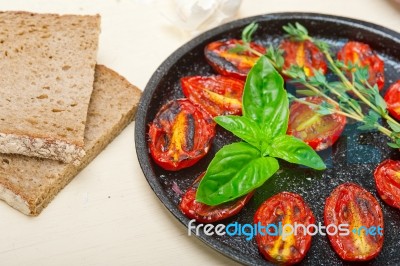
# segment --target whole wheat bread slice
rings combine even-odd
[[[93,87],[94,72],[100,28],[100,16],[61,15],[51,14],[39,14],[24,12],[0,12],[0,152],[28,155],[59,160],[66,162],[73,162],[84,156],[83,144],[88,106]]]
[[[122,129],[132,121],[136,112],[139,99],[141,95],[141,91],[115,72],[103,66],[97,65],[96,70],[93,93],[91,99],[89,107],[85,136],[84,147],[86,154],[82,159],[79,165],[67,164],[52,160],[16,155],[0,155],[0,199],[6,201],[9,205],[27,215],[38,215],[49,203],[60,190],[73,179],[73,177],[89,163],[96,155],[100,153],[111,140],[120,133]]]

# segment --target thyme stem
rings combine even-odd
[[[311,107],[345,116],[356,121],[362,122],[368,127],[377,129],[385,135],[392,139],[395,143],[391,143],[390,146],[396,146],[400,148],[400,132],[390,130],[400,128],[400,123],[391,117],[380,102],[383,99],[373,99],[378,96],[371,93],[367,90],[377,90],[362,79],[361,83],[357,83],[353,74],[353,82],[350,81],[339,65],[336,64],[330,53],[330,49],[328,44],[317,40],[308,35],[308,30],[298,23],[294,25],[290,24],[283,27],[291,39],[298,41],[310,41],[317,45],[325,56],[332,71],[340,79],[339,87],[332,85],[324,79],[316,78],[312,80],[303,73],[296,72],[292,70],[286,70],[282,69],[282,56],[279,51],[273,49],[270,53],[267,51],[266,57],[276,69],[289,78],[295,80],[301,84],[315,95],[319,96],[327,100],[327,102],[340,107],[340,110],[320,106],[295,97],[294,100],[307,105]],[[251,38],[251,34],[242,39],[244,43],[242,48],[260,57],[265,55],[250,47]],[[361,103],[366,105],[374,111],[368,114],[364,114],[359,104]],[[379,116],[388,121],[390,128],[386,128],[378,123]],[[351,91],[359,100],[350,99],[345,91]],[[325,92],[329,92],[340,100],[339,102]],[[256,25],[252,25],[253,29],[247,32],[253,33]]]
[[[363,122],[363,118],[357,115],[353,115],[339,110],[329,108],[325,108],[332,113],[334,113],[342,115],[357,121],[362,122]],[[375,123],[375,127],[382,133],[391,138],[392,138],[392,131],[388,130],[388,129],[382,126],[377,123]],[[294,98],[294,101],[304,104],[317,109],[321,107],[320,106],[316,104],[312,103],[309,102],[298,98]]]
[[[362,122],[363,120],[360,116],[354,115],[344,112],[343,112],[339,110],[329,108],[325,108],[332,113],[340,114],[341,115],[354,119],[354,120]],[[298,98],[294,98],[294,101],[296,101],[303,104],[307,105],[314,108],[319,109],[320,107],[320,105],[309,102]]]

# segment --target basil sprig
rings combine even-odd
[[[314,169],[321,170],[326,168],[325,164],[316,152],[301,140],[286,134],[289,114],[289,103],[282,76],[274,68],[266,57],[262,56],[249,72],[244,89],[243,98],[242,116],[219,116],[214,119],[221,126],[244,141],[227,145],[221,148],[210,163],[204,176],[199,185],[196,196],[197,201],[212,206],[224,203],[245,195],[259,187],[273,175],[279,168],[278,158],[292,163],[304,165]]]

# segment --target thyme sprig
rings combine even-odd
[[[377,85],[371,85],[368,81],[368,67],[363,67],[357,64],[347,64],[341,61],[333,59],[329,44],[321,40],[315,39],[308,34],[308,30],[298,22],[283,26],[283,30],[287,33],[286,37],[296,41],[311,41],[317,46],[326,57],[329,67],[333,74],[337,77],[338,81],[328,81],[323,73],[318,70],[314,70],[314,76],[308,77],[305,73],[303,68],[298,66],[293,66],[288,69],[283,69],[284,60],[282,51],[271,46],[268,49],[265,55],[270,61],[274,67],[293,82],[303,85],[304,88],[297,90],[298,94],[306,96],[318,96],[325,99],[323,104],[317,105],[298,98],[293,95],[289,95],[290,100],[297,101],[312,107],[315,111],[322,115],[337,113],[362,123],[358,128],[361,130],[378,130],[393,140],[387,145],[393,148],[400,148],[400,124],[388,114],[386,103],[380,94]],[[243,44],[241,48],[251,52],[259,56],[263,55],[249,46],[252,39],[252,34],[257,30],[257,23],[252,23],[245,28],[242,35]],[[381,126],[380,119],[387,121],[388,127]],[[363,106],[367,106],[368,110],[364,111]],[[351,73],[351,78],[349,78],[347,73]],[[339,109],[334,107],[339,105]]]

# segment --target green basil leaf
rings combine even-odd
[[[292,163],[303,165],[307,166],[314,169],[320,170],[327,169],[324,163],[318,154],[309,146],[301,140],[289,135],[281,136],[274,139],[271,146],[270,156],[276,157]]]
[[[214,121],[221,126],[231,132],[238,137],[250,144],[256,147],[259,147],[262,140],[259,126],[254,121],[247,118],[243,116],[236,116],[231,115],[227,116],[218,116],[214,118]]]
[[[283,86],[284,82],[282,77],[274,68],[266,57],[262,56],[252,68],[249,73],[247,78],[243,95],[243,116],[255,121],[260,127],[267,137],[272,138],[286,133],[288,124],[289,106],[287,94]]]
[[[252,191],[260,186],[280,168],[278,162],[275,158],[269,157],[262,157],[259,150],[244,142],[239,142],[225,146],[217,152],[210,164],[205,175],[199,185],[196,196],[196,200],[205,204],[213,206],[238,198]]]

